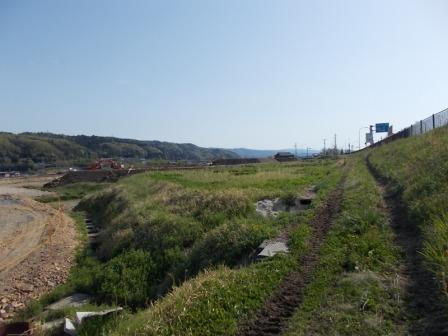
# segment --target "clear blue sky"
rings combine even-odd
[[[301,146],[322,147],[324,138],[331,139],[337,132],[339,144],[358,142],[358,128],[371,123],[389,121],[398,129],[448,106],[448,1],[377,0],[373,1],[225,0],[184,1],[38,0],[0,0],[0,130],[9,132],[42,131],[70,134],[90,134],[194,143],[203,146],[228,147],[277,148],[292,147],[295,141]]]

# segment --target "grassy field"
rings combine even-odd
[[[128,310],[116,318],[108,319],[100,318],[84,325],[80,333],[84,335],[96,335],[100,332],[126,334],[134,330],[156,335],[201,335],[208,334],[225,335],[235,332],[239,322],[248,318],[257,311],[285,274],[297,267],[297,258],[307,250],[310,228],[308,223],[328,193],[335,187],[341,176],[340,162],[334,160],[314,161],[194,170],[151,172],[130,177],[113,184],[74,184],[56,190],[60,198],[71,199],[86,195],[77,210],[87,211],[101,228],[100,246],[94,254],[85,246],[79,250],[68,281],[40,299],[32,302],[20,317],[24,318],[40,314],[41,321],[72,314],[72,310],[42,313],[44,306],[74,292],[82,292],[94,295],[96,300],[92,309],[96,310],[108,305],[122,305]],[[310,209],[297,213],[282,213],[277,217],[266,218],[255,212],[255,202],[262,199],[278,197],[289,203],[311,186],[315,186],[317,196]],[[261,262],[248,264],[248,257],[263,240],[275,236],[286,227],[291,228],[290,254],[280,256]],[[73,212],[79,227],[80,239],[85,240],[84,212]],[[165,296],[152,303],[160,294]],[[54,199],[43,199],[41,201],[50,202]]]
[[[363,157],[351,157],[347,164],[347,177],[345,181],[342,211],[321,250],[319,263],[313,280],[306,291],[303,304],[292,319],[290,327],[285,334],[290,336],[316,334],[365,335],[406,334],[406,326],[402,313],[402,289],[400,285],[398,271],[402,252],[393,244],[393,237],[383,205],[380,191],[368,170]],[[315,213],[316,207],[293,219],[297,224],[291,232],[292,253],[272,260],[232,269],[225,266],[212,267],[173,289],[170,293],[149,308],[141,310],[136,314],[126,314],[117,319],[104,320],[92,330],[108,335],[125,335],[137,333],[148,335],[235,335],[240,323],[252,317],[287,273],[300,267],[296,262],[302,254],[306,253],[311,229],[308,224]],[[340,177],[340,171],[334,168],[328,176],[333,176],[322,190],[319,203],[336,184]],[[281,190],[279,194],[272,193],[266,194],[252,184],[245,187],[261,197],[277,195],[288,197],[290,190]],[[200,185],[196,179],[192,181],[175,176],[176,181],[184,186]],[[168,176],[172,183],[174,177]]]
[[[184,253],[187,259],[202,252],[201,259],[214,262],[201,264],[202,271],[195,277],[175,287],[164,297],[149,307],[133,315],[125,314],[117,319],[103,320],[95,327],[89,326],[85,329],[98,334],[125,335],[137,333],[148,335],[230,335],[235,333],[239,322],[249,318],[258,310],[279,282],[288,272],[297,267],[298,256],[306,252],[309,241],[310,228],[308,224],[328,192],[332,190],[340,179],[340,171],[332,160],[325,163],[319,162],[282,165],[266,165],[228,170],[224,169],[196,172],[183,172],[173,177],[173,173],[153,174],[139,177],[139,181],[123,180],[123,184],[132,188],[145,186],[144,181],[148,189],[155,184],[175,183],[182,193],[194,192],[212,193],[221,197],[224,190],[233,189],[248,205],[232,208],[241,210],[237,213],[226,214],[222,222],[215,223],[216,228],[210,228],[206,217],[193,218],[201,224],[205,233]],[[275,234],[280,228],[294,223],[291,233],[291,254],[278,256],[272,259],[245,266],[235,266],[235,260],[241,260],[241,255],[228,255],[218,251],[219,255],[212,258],[205,256],[216,253],[216,247],[227,249],[234,249],[236,244],[251,244],[239,251],[249,252],[264,239]],[[312,208],[299,214],[281,217],[277,219],[261,219],[259,215],[255,214],[253,202],[261,198],[279,196],[284,198],[300,194],[307,185],[319,185],[318,197]],[[229,219],[244,226],[251,222],[271,229],[264,236],[258,233],[261,228],[253,231],[242,231],[236,226],[231,229],[232,235],[223,234]],[[218,239],[220,245],[206,244],[212,235],[214,241]],[[183,207],[188,210],[191,205],[189,200]]]
[[[114,278],[114,272],[102,272],[106,277],[96,280],[99,285],[98,293],[106,300],[129,304],[134,307],[147,305],[149,299],[164,293],[172,286],[194,276],[203,269],[221,264],[231,267],[237,266],[249,253],[265,239],[274,236],[284,227],[298,220],[301,215],[284,213],[276,218],[265,218],[255,212],[255,202],[260,199],[278,197],[288,200],[301,194],[308,186],[316,185],[319,197],[337,177],[336,161],[314,161],[288,164],[266,164],[233,168],[219,168],[185,171],[152,172],[123,179],[111,188],[83,200],[79,207],[89,212],[102,227],[98,255],[103,262],[116,270],[120,269],[122,279],[129,270],[126,264],[132,264],[140,250],[145,251],[147,269],[140,271],[148,276],[141,281],[141,286],[120,281],[121,286],[110,291],[118,280]],[[147,294],[130,298],[126,286],[138,289]]]

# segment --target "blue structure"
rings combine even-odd
[[[375,125],[375,129],[376,133],[387,132],[388,132],[389,128],[389,123],[378,123]]]

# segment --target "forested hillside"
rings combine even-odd
[[[20,134],[0,133],[0,170],[14,169],[23,170],[33,169],[41,165],[56,164],[54,165],[85,164],[99,157],[107,157],[139,159],[186,160],[195,160],[195,161],[237,157],[238,155],[227,150],[199,147],[192,144],[180,144],[156,141],[144,141],[129,139],[123,139],[111,137],[89,136],[82,135],[76,136],[59,135],[48,133],[24,133]]]

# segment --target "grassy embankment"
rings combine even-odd
[[[397,269],[401,255],[393,243],[393,236],[383,207],[381,194],[361,157],[355,156],[348,159],[348,172],[344,187],[344,194],[340,216],[330,231],[326,241],[321,249],[320,260],[313,280],[306,290],[303,304],[292,319],[289,329],[285,334],[289,336],[314,334],[323,335],[391,335],[404,334],[404,327],[400,321],[401,305]]]
[[[102,225],[102,238],[98,252],[103,262],[94,281],[97,296],[106,302],[114,301],[133,307],[141,307],[174,284],[174,289],[149,308],[133,315],[124,314],[119,320],[100,321],[85,326],[85,334],[97,334],[101,331],[125,335],[136,331],[157,335],[179,335],[230,334],[234,332],[239,321],[257,310],[286,273],[296,266],[297,256],[305,251],[310,230],[307,223],[328,192],[334,188],[340,177],[340,171],[333,161],[313,161],[280,165],[267,164],[234,168],[219,168],[189,171],[169,172],[153,172],[124,179],[117,186],[84,200],[82,204]],[[318,196],[312,208],[299,214],[284,214],[276,218],[264,218],[256,213],[254,203],[261,198],[280,197],[289,201],[311,185],[318,186]],[[276,235],[283,228],[293,223],[297,225],[292,232],[291,254],[262,262],[244,266],[245,257],[263,240]],[[139,275],[137,284],[133,275],[137,271]],[[142,269],[143,259],[148,267]]]
[[[394,185],[406,207],[410,224],[419,227],[423,234],[423,254],[428,268],[437,276],[440,286],[441,296],[446,298],[448,285],[448,211],[447,205],[448,195],[448,128],[444,127],[435,130],[421,136],[396,141],[388,145],[374,149],[369,158],[372,165],[381,175]]]
[[[55,195],[43,195],[35,198],[38,201],[44,203],[49,203],[61,201],[75,200],[79,200],[87,195],[98,191],[110,186],[110,183],[81,182],[75,183],[57,187],[49,190],[57,194]]]

